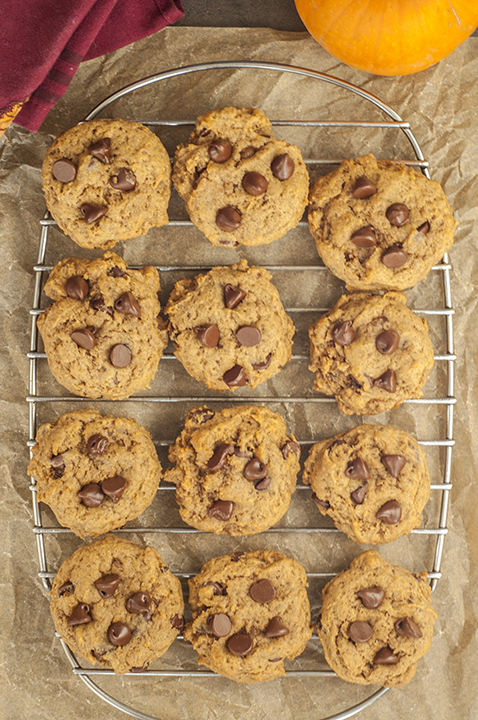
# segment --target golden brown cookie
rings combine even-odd
[[[357,543],[377,544],[390,542],[408,533],[420,524],[420,515],[429,497],[430,481],[425,455],[415,439],[404,431],[384,425],[373,425],[363,424],[336,436],[313,445],[306,461],[302,478],[304,483],[311,486],[314,499],[321,513],[331,517],[335,525]]]
[[[300,448],[292,435],[288,434],[282,416],[264,406],[242,405],[216,412],[206,407],[195,408],[188,413],[184,430],[169,450],[169,459],[175,466],[165,472],[165,480],[177,485],[176,496],[182,519],[190,525],[204,531],[234,535],[244,535],[262,532],[276,523],[285,513],[295,490],[299,464]]]
[[[105,252],[103,259],[89,260],[81,258],[67,258],[54,267],[45,286],[45,293],[55,301],[36,321],[42,337],[50,368],[57,381],[76,395],[92,398],[122,399],[148,387],[156,372],[159,360],[168,341],[167,331],[159,328],[158,319],[160,305],[156,295],[160,288],[158,270],[149,266],[136,270],[129,269],[127,263],[114,253]]]
[[[126,240],[144,234],[152,227],[165,225],[168,221],[167,211],[170,195],[170,162],[168,154],[158,137],[142,124],[118,119],[102,119],[82,123],[59,135],[48,150],[42,166],[43,189],[48,209],[60,228],[81,247],[108,249],[121,240]]]
[[[398,406],[406,399],[419,398],[434,361],[433,349],[429,338],[426,320],[418,317],[406,305],[406,297],[400,293],[389,292],[382,295],[359,293],[342,296],[333,308],[313,324],[309,329],[311,363],[308,368],[316,374],[314,388],[318,391],[330,395],[335,395],[340,410],[346,414],[376,414]]]
[[[360,684],[377,684],[389,687],[400,687],[406,685],[415,675],[417,662],[430,648],[436,614],[430,602],[431,587],[427,582],[426,572],[416,575],[401,567],[389,564],[373,549],[355,557],[348,569],[342,572],[326,585],[322,594],[322,604],[317,630],[328,663],[341,679]]]
[[[161,478],[161,468],[153,442],[147,430],[131,418],[103,416],[95,409],[82,409],[62,415],[53,422],[42,425],[38,431],[32,457],[28,470],[36,482],[38,500],[44,502],[50,506],[60,524],[68,528],[81,537],[89,536],[94,537],[123,526],[127,521],[137,517],[151,504]]]
[[[298,224],[306,207],[309,187],[308,173],[298,148],[274,137],[270,122],[263,112],[253,108],[228,107],[212,111],[199,118],[188,144],[180,145],[175,152],[173,171],[173,183],[180,196],[185,200],[188,213],[192,221],[213,245],[227,246],[267,244],[280,237]]]
[[[371,154],[352,160],[344,161],[338,169],[316,181],[310,193],[308,216],[309,227],[323,262],[332,273],[344,281],[348,290],[401,290],[411,287],[424,277],[452,246],[456,223],[451,208],[439,183],[403,164],[377,160]]]
[[[212,559],[204,565],[199,574],[189,581],[189,598],[193,619],[185,628],[184,638],[191,642],[198,653],[198,663],[205,665],[215,672],[238,682],[254,682],[270,680],[285,674],[283,660],[296,658],[304,649],[311,635],[310,618],[306,573],[298,562],[273,551],[257,551],[248,553],[238,552]]]
[[[163,655],[183,628],[184,606],[180,582],[168,569],[157,550],[151,547],[144,547],[108,534],[104,539],[82,546],[63,562],[53,582],[50,608],[56,630],[72,651],[94,664],[113,669],[115,673],[136,672],[144,671],[151,661]]]

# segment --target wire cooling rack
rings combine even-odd
[[[307,79],[312,93],[319,83],[333,86],[342,96],[358,98],[379,115],[379,119],[274,120],[273,127],[301,129],[313,132],[336,128],[348,138],[365,129],[396,133],[404,137],[413,151],[414,159],[394,157],[418,168],[425,176],[430,177],[427,162],[408,122],[403,121],[394,110],[366,91],[336,78],[304,68],[265,62],[232,61],[200,64],[175,69],[145,78],[118,91],[99,104],[84,119],[92,120],[114,103],[144,88],[198,73],[215,73],[223,71],[267,72],[294,81]],[[436,307],[420,307],[414,312],[443,324],[439,348],[435,348],[436,365],[440,365],[441,383],[437,380],[434,396],[407,401],[413,406],[434,406],[443,416],[438,439],[418,438],[420,445],[438,450],[440,482],[430,485],[435,497],[436,516],[427,519],[425,526],[412,531],[412,536],[428,536],[432,541],[431,566],[427,568],[431,588],[435,588],[441,576],[441,563],[446,533],[450,493],[453,440],[454,378],[453,313],[450,283],[451,268],[446,254],[442,262],[433,268],[429,277],[440,276],[441,298]],[[66,403],[69,409],[78,403],[95,404],[87,399],[58,394],[50,395],[40,393],[39,373],[46,364],[46,356],[42,351],[35,318],[42,312],[42,285],[53,265],[46,264],[47,247],[56,241],[51,238],[51,228],[56,224],[47,212],[40,222],[41,229],[37,264],[33,268],[35,275],[34,295],[31,311],[31,343],[28,355],[30,365],[29,396],[29,448],[33,447],[40,420],[40,408]],[[194,393],[187,397],[155,394],[130,398],[131,402],[150,403],[188,403],[190,408],[203,403],[258,402],[283,407],[329,404],[336,403],[334,399],[311,394],[293,397],[276,395],[256,397],[252,395],[236,397],[199,396]],[[35,534],[39,563],[39,576],[48,591],[58,568],[52,569],[47,558],[47,537],[64,538],[70,531],[56,526],[37,500],[34,480],[31,484]],[[102,676],[114,675],[111,670],[83,667],[61,639],[59,639],[74,671],[93,692],[117,709],[141,720],[161,720],[124,703],[97,685]],[[388,691],[382,687],[360,702],[322,720],[344,720],[357,714],[375,702]],[[162,526],[123,527],[117,533],[179,533],[184,537],[200,533],[193,528]],[[140,676],[206,678],[218,677],[212,673],[185,669],[159,670],[149,669]],[[328,271],[320,264],[296,265],[262,265],[273,272],[316,272],[320,283]],[[306,538],[316,534],[340,536],[334,527],[290,527],[273,527],[269,533],[303,533]],[[194,125],[195,118],[168,120],[160,118],[146,120],[132,116],[152,129]],[[339,164],[345,157],[332,158],[319,155],[304,158],[310,172]],[[336,674],[328,669],[314,669],[308,670],[289,669],[286,675],[294,677],[332,677]],[[208,270],[212,265],[171,264],[157,269],[162,273],[178,271],[197,272]],[[343,567],[334,570],[307,572],[309,580],[329,581]],[[303,308],[285,307],[288,313],[315,313],[315,318],[329,308],[308,306]],[[167,228],[184,227],[186,233],[191,224],[187,219],[172,218]],[[289,364],[308,362],[307,353],[295,353]],[[164,450],[175,437],[157,439],[157,447]],[[298,439],[304,450],[311,446],[315,440]],[[175,572],[184,581],[194,573]],[[161,362],[176,359],[170,351]],[[161,484],[160,490],[173,492],[174,488]],[[318,640],[315,634],[311,641],[319,652]],[[299,482],[297,490],[306,490],[305,486]],[[239,104],[234,101],[222,104]],[[57,394],[59,386],[53,385]]]

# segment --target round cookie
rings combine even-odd
[[[118,242],[144,234],[152,227],[165,225],[168,221],[167,211],[171,187],[170,176],[171,172],[169,156],[158,137],[142,124],[118,119],[102,119],[82,123],[58,136],[47,152],[42,167],[43,190],[49,212],[63,231],[82,247],[108,249]]]
[[[167,331],[160,328],[158,317],[161,308],[157,296],[160,287],[158,271],[150,266],[132,271],[121,258],[112,252],[105,252],[103,259],[89,260],[81,258],[67,258],[54,267],[45,286],[45,293],[56,302],[36,319],[41,334],[50,369],[58,382],[76,395],[93,398],[123,399],[147,387],[155,375],[160,358],[168,342]]]
[[[360,684],[377,684],[389,687],[400,687],[406,685],[415,675],[417,662],[430,648],[436,614],[430,602],[431,589],[425,572],[416,575],[403,568],[389,564],[373,549],[355,557],[348,569],[342,572],[326,585],[322,593],[322,606],[318,622],[317,631],[324,650],[326,660],[341,679]]]
[[[68,413],[39,428],[28,471],[36,482],[38,500],[50,506],[60,524],[81,537],[89,536],[94,537],[122,526],[128,521],[139,516],[152,502],[161,478],[161,468],[153,442],[148,431],[131,418],[103,416],[95,409],[83,409]]]
[[[307,204],[309,184],[308,172],[297,147],[274,137],[269,120],[262,111],[253,108],[228,107],[212,111],[199,118],[188,144],[180,145],[175,152],[172,177],[174,186],[183,199],[192,222],[214,245],[234,247],[240,244],[248,246],[267,244],[280,237],[299,223]]]
[[[412,168],[403,164],[377,160],[370,154],[353,160],[344,161],[338,169],[316,181],[310,193],[308,215],[309,229],[315,239],[318,252],[327,268],[345,283],[348,290],[401,290],[411,287],[424,277],[452,246],[456,223],[451,208],[439,183],[429,179]]]
[[[316,373],[314,387],[317,391],[330,395],[335,395],[339,409],[346,414],[375,414],[399,406],[405,399],[419,398],[434,361],[433,349],[429,338],[426,320],[418,318],[406,305],[406,297],[400,293],[389,292],[382,295],[359,293],[342,296],[333,308],[314,323],[309,329],[311,363],[308,369]]]
[[[175,344],[175,354],[190,375],[211,388],[223,391],[233,390],[248,385],[253,388],[276,374],[291,358],[292,340],[295,330],[292,320],[286,314],[277,291],[270,281],[271,275],[261,267],[250,267],[244,259],[237,264],[227,267],[215,267],[206,274],[179,281],[170,296],[165,311],[169,316],[171,338]]]
[[[197,661],[215,672],[238,682],[254,682],[270,680],[285,675],[283,660],[296,658],[304,649],[311,635],[310,618],[306,573],[298,562],[273,551],[256,551],[248,553],[238,552],[212,559],[204,565],[199,574],[189,581],[189,601],[192,611],[192,621],[185,626],[184,638],[192,643],[199,656]]]
[[[420,524],[420,515],[429,497],[430,481],[425,455],[414,438],[406,432],[384,425],[363,425],[313,445],[306,461],[302,478],[304,483],[311,486],[314,499],[321,513],[330,516],[336,526],[357,543],[377,544],[390,542],[408,533]]]
[[[188,413],[184,430],[169,450],[169,459],[175,466],[165,472],[165,480],[177,485],[176,496],[182,519],[190,525],[204,531],[234,535],[254,534],[267,530],[283,516],[289,505],[291,496],[296,488],[296,477],[299,471],[300,448],[293,435],[288,434],[282,416],[263,406],[243,405],[215,412],[206,407],[195,408]]]
[[[164,654],[182,629],[184,621],[184,604],[180,582],[168,569],[157,550],[151,547],[144,547],[108,534],[104,539],[82,546],[63,562],[53,582],[50,609],[56,630],[71,650],[92,663],[113,669],[115,673],[140,672],[146,670],[150,662]]]

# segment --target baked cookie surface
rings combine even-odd
[[[28,471],[36,481],[38,499],[50,506],[61,525],[69,528],[81,537],[89,536],[94,537],[122,526],[128,521],[139,516],[152,502],[161,478],[161,468],[154,445],[148,431],[131,418],[103,416],[95,409],[84,409],[64,414],[52,423],[44,424],[39,428]]]
[[[247,261],[243,259],[237,265],[213,267],[207,274],[179,281],[170,296],[165,311],[169,315],[170,335],[175,344],[175,354],[190,375],[211,388],[223,391],[234,390],[243,386],[254,388],[277,373],[291,357],[292,339],[295,331],[293,323],[285,312],[277,290],[270,281],[271,275],[261,267],[248,267]]]
[[[165,225],[168,221],[167,211],[170,195],[170,162],[168,154],[158,137],[142,124],[118,119],[102,119],[82,123],[58,136],[47,152],[42,167],[43,190],[48,209],[60,228],[81,247],[107,249],[113,247],[118,241],[133,238],[146,233],[151,227]]]
[[[160,287],[157,269],[148,266],[132,271],[121,258],[112,252],[106,252],[102,259],[67,258],[54,267],[44,288],[46,294],[55,301],[36,321],[42,337],[50,369],[58,382],[76,395],[92,398],[122,399],[147,387],[155,375],[159,361],[168,342],[167,331],[158,326],[158,316],[161,308],[157,296]]]
[[[384,425],[371,425],[363,424],[344,433],[318,443],[313,446],[306,461],[302,481],[312,487],[314,499],[321,513],[330,516],[336,526],[357,543],[377,544],[390,542],[408,533],[420,524],[420,515],[429,497],[430,481],[425,455],[415,439],[404,431]]]
[[[314,323],[309,329],[311,363],[308,369],[317,374],[313,385],[317,391],[330,395],[335,395],[340,410],[346,414],[375,414],[396,407],[406,399],[417,398],[422,395],[422,388],[434,364],[434,355],[425,318],[421,319],[407,307],[405,295],[389,291],[383,295],[360,293],[342,296],[333,308]]]
[[[430,602],[431,588],[426,579],[426,573],[416,575],[401,567],[389,564],[374,549],[361,554],[353,560],[348,569],[342,572],[326,585],[322,593],[322,603],[317,630],[328,663],[341,679],[360,684],[377,684],[389,687],[400,687],[406,685],[415,675],[417,662],[428,650],[431,644],[436,613]]]
[[[309,183],[308,173],[300,152],[297,147],[274,137],[269,120],[261,110],[251,108],[227,107],[209,113],[199,118],[188,144],[180,145],[176,150],[173,167],[173,183],[180,196],[185,200],[187,210],[192,222],[214,245],[234,247],[240,244],[250,246],[267,244],[280,237],[299,223],[307,204]]]
[[[215,412],[206,407],[195,408],[188,413],[184,430],[169,450],[169,459],[175,466],[165,472],[165,480],[176,484],[176,496],[182,519],[190,525],[204,531],[234,535],[244,535],[262,532],[276,523],[285,513],[295,490],[299,464],[300,449],[294,437],[288,433],[282,417],[277,413],[263,406],[243,405]]]
[[[94,664],[113,669],[115,673],[140,672],[146,669],[151,661],[163,655],[184,626],[184,604],[180,582],[168,569],[157,550],[151,547],[144,547],[108,534],[104,539],[82,546],[63,562],[53,582],[50,608],[56,630],[71,650]]]
[[[318,252],[327,268],[335,275],[345,282],[348,290],[401,290],[411,287],[424,277],[452,246],[456,223],[451,208],[439,183],[428,178],[406,165],[385,161],[378,161],[370,154],[353,160],[344,161],[337,170],[317,180],[310,193],[308,215],[309,228],[316,242]]]
[[[193,619],[185,627],[184,638],[191,642],[198,653],[198,662],[219,674],[239,682],[254,682],[270,680],[285,674],[283,660],[296,658],[304,649],[311,635],[309,603],[306,590],[307,582],[305,571],[298,562],[273,551],[256,551],[248,553],[237,552],[208,561],[197,575],[189,581],[189,598]]]

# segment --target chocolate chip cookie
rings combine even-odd
[[[188,413],[184,430],[169,450],[169,459],[175,466],[166,471],[164,479],[177,485],[176,496],[182,519],[192,526],[205,531],[235,535],[244,535],[262,532],[276,523],[286,512],[296,485],[296,479],[299,469],[300,448],[293,435],[287,433],[285,423],[279,414],[263,406],[243,405],[215,412],[207,407],[195,408]]]
[[[421,319],[406,306],[406,297],[400,293],[390,292],[381,295],[358,293],[342,296],[333,308],[313,324],[309,329],[311,363],[308,368],[316,374],[314,388],[318,391],[330,395],[335,395],[339,409],[346,414],[376,414],[398,406],[406,399],[419,398],[434,361],[433,351],[425,318]]]
[[[152,439],[147,430],[131,418],[103,416],[95,409],[84,409],[68,413],[39,428],[28,472],[36,482],[38,499],[50,506],[61,525],[68,528],[81,537],[89,536],[94,537],[122,526],[128,521],[140,515],[152,502],[161,478],[161,468]]]
[[[273,551],[257,551],[248,553],[237,552],[210,560],[193,579],[189,580],[189,598],[193,619],[185,628],[184,638],[191,642],[198,653],[198,662],[219,674],[239,682],[254,682],[270,680],[285,674],[283,660],[296,658],[304,649],[311,635],[310,611],[306,588],[307,582],[305,571],[298,562]]]
[[[317,630],[328,663],[341,679],[360,684],[377,684],[389,687],[400,687],[406,685],[415,675],[417,662],[430,648],[436,614],[430,602],[431,589],[425,572],[416,575],[403,568],[389,564],[376,551],[372,550],[363,553],[354,559],[348,569],[342,572],[326,585],[322,594],[322,604]]]
[[[139,123],[116,119],[102,119],[82,123],[58,136],[47,152],[42,167],[43,190],[48,209],[60,228],[81,247],[108,249],[121,240],[126,240],[144,234],[152,227],[165,225],[168,221],[167,211],[170,195],[170,160],[164,146],[155,134]]]
[[[56,630],[72,651],[94,664],[113,669],[115,673],[140,672],[146,670],[150,662],[164,654],[182,629],[184,621],[184,604],[180,582],[168,569],[157,550],[151,547],[144,547],[108,534],[104,539],[82,546],[63,562],[53,582],[50,608]]]
[[[286,314],[277,291],[270,281],[271,275],[262,267],[249,267],[246,260],[242,260],[237,264],[227,267],[215,267],[209,272],[192,279],[185,279],[177,282],[167,304],[166,312],[169,316],[170,337],[175,343],[175,354],[190,375],[211,388],[223,391],[235,390],[239,387],[248,386],[254,388],[277,373],[291,357],[292,339],[295,331],[292,321]]]
[[[58,382],[76,395],[93,398],[123,399],[147,387],[155,375],[160,358],[168,342],[167,331],[159,325],[160,304],[156,295],[160,288],[158,271],[151,266],[132,271],[121,258],[112,252],[105,252],[103,259],[89,260],[81,258],[67,258],[54,267],[45,286],[45,293],[55,301],[36,321],[42,337],[50,369]]]
[[[452,246],[456,223],[451,208],[439,183],[403,164],[377,160],[371,154],[352,160],[344,161],[338,169],[316,181],[310,193],[308,216],[309,228],[316,242],[318,252],[327,268],[335,275],[345,282],[348,290],[401,290],[411,287],[424,277]]]
[[[377,544],[390,542],[407,533],[420,524],[420,515],[429,497],[430,481],[425,455],[414,438],[404,431],[384,425],[363,425],[313,445],[305,463],[303,482],[313,489],[313,498],[322,514],[330,516],[336,526],[357,543]]]
[[[255,108],[228,107],[212,111],[199,118],[188,144],[180,145],[176,150],[173,167],[173,183],[180,196],[185,200],[187,210],[192,222],[214,245],[234,247],[240,244],[248,246],[267,244],[280,237],[299,223],[307,204],[309,184],[308,173],[298,148],[273,136],[270,122],[263,112]]]

